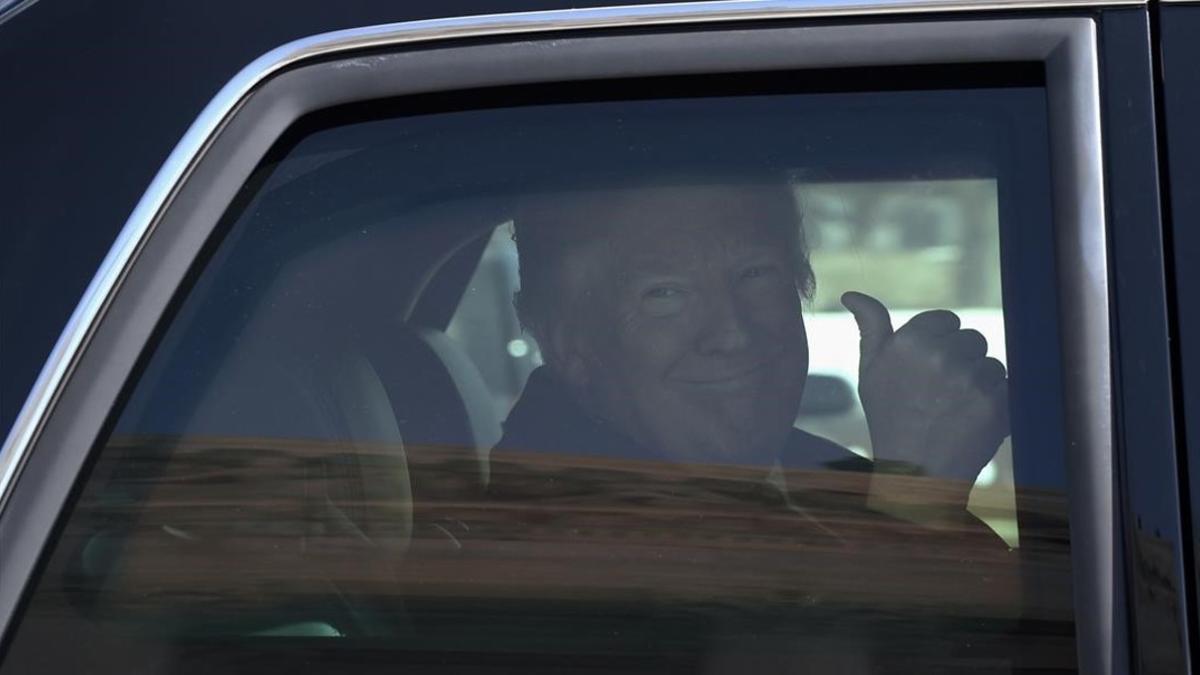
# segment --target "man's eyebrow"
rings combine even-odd
[[[703,262],[702,258],[693,251],[671,251],[652,255],[645,252],[634,252],[625,260],[625,265],[631,272],[656,274],[661,273],[668,274],[686,270]]]
[[[655,269],[645,268],[633,268],[620,273],[620,282],[624,285],[633,285],[648,282],[682,280],[688,276],[688,271],[680,268],[670,269],[659,268]]]
[[[767,258],[776,259],[786,259],[788,255],[787,247],[758,244],[751,245],[731,247],[734,260],[740,263],[755,260]]]

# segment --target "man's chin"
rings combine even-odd
[[[666,453],[678,462],[699,464],[713,464],[751,466],[771,466],[777,458],[783,442],[773,443],[760,439],[753,439],[746,435],[738,435],[721,439],[708,438],[687,443],[672,444]]]
[[[676,414],[667,413],[673,406],[661,405],[659,415],[642,428],[646,433],[641,436],[645,445],[656,448],[663,454],[675,461],[697,463],[746,465],[772,465],[778,457],[791,431],[794,418],[782,408],[772,405],[768,415],[762,400],[741,399],[727,406],[705,406],[693,405],[676,407]]]

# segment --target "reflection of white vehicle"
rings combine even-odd
[[[810,353],[810,380],[798,423],[803,428],[836,441],[860,453],[869,455],[870,445],[857,395],[859,348],[859,336],[857,324],[848,312],[813,312],[805,317]],[[960,316],[963,326],[977,330],[987,339],[990,356],[1006,362],[1003,317],[999,309],[950,308]],[[893,326],[898,328],[917,314],[919,310],[892,311]],[[849,402],[839,407],[833,404],[845,396],[838,391],[845,388],[853,395]],[[838,386],[833,378],[846,383]],[[820,403],[813,401],[814,397],[820,399]]]
[[[857,383],[859,330],[851,315],[847,311],[836,312],[815,312],[806,315],[805,322],[808,334],[811,371],[843,375],[852,383]],[[961,318],[963,327],[977,330],[987,339],[989,346],[989,355],[1005,362],[1005,342],[1003,316],[999,309],[980,309],[947,307]],[[905,309],[891,311],[893,326],[898,328],[922,310]]]
[[[857,395],[859,347],[859,335],[856,323],[848,312],[814,312],[805,316],[810,355],[810,374],[797,423],[798,427],[836,442],[864,456],[870,456],[871,448],[865,417]],[[971,508],[1011,544],[1016,544],[1015,508],[1010,444],[1006,440],[995,458],[981,473],[971,500]],[[1006,363],[1003,315],[1000,309],[950,308],[961,317],[963,327],[976,329],[987,339],[990,355]],[[921,311],[906,309],[891,312],[893,326],[898,328]]]
[[[798,426],[836,441],[860,453],[869,455],[870,445],[856,392],[858,379],[859,335],[856,323],[848,312],[814,312],[805,316],[810,355],[810,378],[805,402],[798,419]],[[1003,317],[999,309],[950,308],[961,317],[963,326],[977,330],[988,340],[989,355],[1006,362]],[[898,328],[917,314],[920,310],[899,310],[892,312],[893,325]],[[847,388],[853,397],[848,406],[843,404],[840,408],[832,404],[845,395],[838,392],[843,388]],[[837,385],[832,378],[842,381],[844,385]],[[813,396],[822,400],[819,404],[813,401]]]

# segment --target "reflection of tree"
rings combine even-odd
[[[961,189],[959,196],[966,235],[962,239],[962,248],[957,286],[963,300],[961,306],[1000,306],[999,247],[997,201],[994,185],[987,182],[970,182]]]
[[[798,186],[798,200],[818,277],[817,310],[839,309],[838,295],[852,286],[876,294],[891,307],[986,307],[999,306],[999,264],[995,182],[990,180],[958,180],[813,184]]]

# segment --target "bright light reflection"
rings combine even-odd
[[[527,356],[530,350],[528,343],[524,340],[519,338],[511,340],[507,343],[507,350],[510,355],[515,358],[521,358]]]

